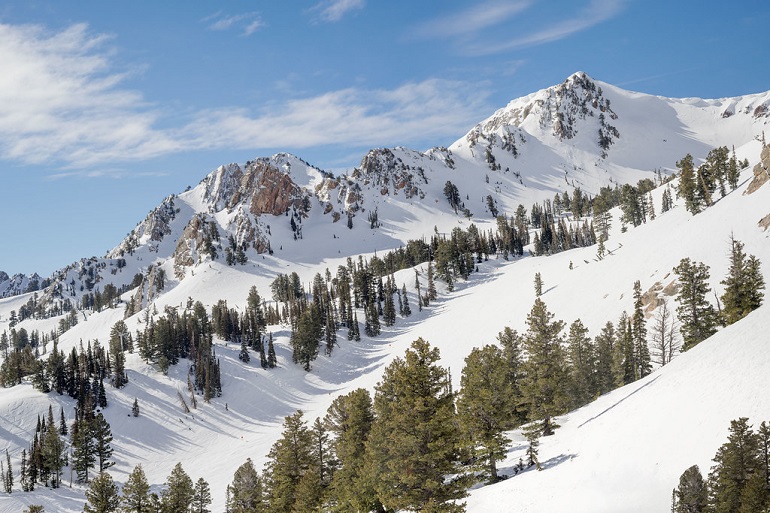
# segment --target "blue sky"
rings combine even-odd
[[[3,193],[0,202],[0,271],[48,274],[81,257],[100,256],[116,244],[165,196],[195,185],[216,166],[287,150],[324,169],[339,170],[356,165],[367,148],[403,145],[420,150],[449,144],[509,100],[561,82],[576,70],[627,89],[672,97],[725,97],[770,90],[770,68],[766,63],[770,7],[765,0],[706,1],[622,0],[418,0],[231,1],[227,2],[179,1],[27,0],[5,2],[0,7],[0,169]]]

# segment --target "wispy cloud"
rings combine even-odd
[[[54,34],[34,25],[16,26],[0,24],[0,58],[4,71],[0,76],[0,157],[28,163],[40,163],[53,160],[70,164],[88,165],[116,158],[148,158],[179,149],[179,143],[153,128],[159,116],[144,100],[140,93],[121,87],[126,75],[111,68],[109,49],[105,48],[108,36],[91,34],[84,24],[75,25]]]
[[[226,15],[221,12],[218,12],[201,20],[208,23],[208,29],[215,31],[239,30],[245,36],[249,36],[266,25],[261,16],[258,12],[250,12],[232,15]]]
[[[491,0],[465,9],[461,11],[441,16],[419,26],[414,31],[415,37],[430,38],[444,38],[473,35],[486,28],[504,23],[516,15],[524,11],[532,5],[532,0],[507,1]]]
[[[327,22],[338,22],[346,15],[351,12],[363,9],[365,5],[365,0],[323,0],[309,8],[308,12],[313,13],[317,17],[316,21]]]
[[[614,17],[622,11],[628,1],[624,0],[591,0],[588,5],[582,8],[574,17],[559,21],[534,31],[497,44],[488,42],[481,44],[475,44],[467,48],[466,52],[471,55],[488,55],[543,44],[560,40],[587,29]]]
[[[184,136],[193,147],[204,148],[236,147],[241,148],[274,148],[278,147],[301,148],[336,144],[357,145],[406,144],[442,137],[455,136],[468,128],[490,107],[486,104],[487,94],[476,86],[461,82],[431,79],[425,81],[406,84],[391,90],[370,90],[351,88],[331,92],[314,97],[291,100],[264,112],[253,114],[244,109],[220,109],[204,112],[184,129]]]
[[[0,159],[25,164],[42,164],[59,169],[57,178],[97,176],[121,177],[120,165],[133,161],[146,161],[163,155],[211,149],[298,149],[324,145],[348,146],[393,144],[424,145],[440,137],[454,137],[474,124],[481,114],[490,110],[483,84],[433,79],[404,84],[391,89],[369,89],[354,87],[278,102],[261,111],[226,107],[197,112],[172,126],[160,108],[148,102],[141,93],[125,87],[126,75],[113,68],[109,37],[91,33],[85,25],[75,25],[61,32],[52,33],[38,26],[13,26],[0,24],[0,58],[5,70],[0,76]]]

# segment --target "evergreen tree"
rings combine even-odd
[[[401,297],[403,302],[402,307],[402,317],[409,317],[412,312],[409,304],[406,287],[404,283],[402,289]]]
[[[274,443],[269,453],[265,473],[265,485],[269,506],[269,512],[292,513],[296,500],[297,488],[303,476],[307,473],[312,461],[313,442],[311,433],[302,417],[302,411],[298,410],[295,414],[286,417],[284,421],[284,428],[281,438]]]
[[[331,492],[330,502],[336,511],[369,511],[381,509],[373,484],[368,478],[365,470],[366,456],[366,445],[374,418],[371,398],[367,390],[359,388],[346,395],[337,397],[328,409],[324,421],[327,428],[333,437],[332,447],[340,467],[334,472],[330,486]]]
[[[741,502],[743,491],[752,475],[761,471],[761,463],[758,458],[759,452],[759,439],[749,425],[746,417],[731,421],[729,437],[727,442],[720,447],[714,458],[714,464],[709,475],[709,487],[710,493],[709,500],[713,513],[730,513],[742,511]]]
[[[607,393],[615,388],[615,380],[613,376],[613,359],[616,343],[614,326],[612,322],[607,322],[600,333],[595,338],[596,362],[596,381],[597,393],[600,395]]]
[[[682,350],[685,351],[693,347],[716,332],[717,320],[717,315],[713,307],[705,297],[711,290],[708,284],[709,274],[709,267],[702,263],[692,263],[689,258],[684,258],[673,270],[678,276],[681,287],[676,298],[679,303],[677,314],[680,321],[683,344]]]
[[[268,368],[275,368],[277,365],[277,360],[273,342],[272,332],[270,332],[268,339],[268,345],[267,364]]]
[[[523,359],[523,339],[518,332],[506,326],[498,335],[497,338],[502,347],[502,356],[505,362],[506,375],[505,388],[510,396],[511,408],[506,429],[511,429],[517,427],[525,422],[527,417],[527,410],[522,406],[521,381],[523,376],[524,368]]]
[[[113,461],[109,461],[113,452],[111,445],[113,438],[109,424],[100,411],[90,424],[91,435],[94,440],[94,453],[97,459],[100,473],[116,463]]]
[[[121,388],[126,384],[127,380],[125,369],[124,340],[130,337],[125,322],[120,320],[115,323],[111,329],[110,334],[109,344],[112,362],[112,383],[115,388]]]
[[[597,389],[595,377],[596,373],[596,355],[594,345],[588,336],[588,330],[579,319],[570,325],[567,341],[567,360],[569,364],[569,379],[571,403],[573,409],[589,403],[596,395]]]
[[[535,466],[537,470],[542,470],[538,457],[539,447],[539,439],[542,433],[542,426],[538,423],[531,423],[524,427],[523,433],[527,439],[528,445],[526,452],[527,460],[527,466],[530,467]]]
[[[305,371],[310,371],[312,362],[316,359],[318,354],[320,341],[323,334],[320,313],[315,305],[311,304],[300,316],[296,328],[292,334],[291,341],[293,349],[293,361],[302,365]]]
[[[542,295],[543,289],[543,283],[542,278],[540,272],[536,272],[534,280],[535,294],[538,298]]]
[[[450,389],[448,372],[436,364],[440,352],[421,339],[417,339],[406,353],[405,358],[397,358],[386,368],[382,379],[376,387],[374,402],[375,418],[367,444],[370,478],[385,509],[442,512],[464,511],[464,504],[454,502],[465,496],[462,480],[446,478],[458,472],[459,447],[459,433],[454,420],[454,399]]]
[[[677,197],[685,199],[685,208],[693,214],[697,214],[701,209],[701,205],[697,195],[697,190],[698,186],[694,166],[692,155],[688,154],[675,164],[679,170],[679,184],[677,190]]]
[[[201,476],[195,484],[190,510],[191,513],[209,513],[212,511],[207,507],[211,505],[212,499],[209,485]]]
[[[263,499],[262,481],[253,464],[251,459],[247,459],[245,463],[238,468],[234,474],[232,483],[228,488],[230,492],[230,499],[228,505],[228,513],[259,513],[268,512]]]
[[[180,462],[172,470],[166,481],[165,487],[161,494],[160,500],[162,513],[176,513],[187,512],[191,505],[195,491],[193,483],[190,477],[184,470]]]
[[[708,491],[700,471],[697,465],[694,465],[683,472],[680,478],[678,487],[674,490],[675,498],[675,504],[674,513],[705,513],[707,505]]]
[[[75,427],[72,432],[72,443],[74,450],[72,456],[72,469],[76,472],[78,483],[89,482],[89,470],[94,466],[96,459],[95,441],[92,435],[91,422],[85,419],[76,422]]]
[[[722,314],[726,323],[731,324],[742,318],[761,305],[763,296],[761,290],[765,288],[764,278],[759,268],[759,262],[752,254],[747,258],[743,244],[731,235],[730,265],[727,277],[720,283],[725,286],[725,291],[721,298],[723,307]]]
[[[132,406],[132,416],[134,417],[138,417],[140,412],[138,401],[138,398],[135,398],[135,399]]]
[[[462,431],[463,437],[468,444],[475,461],[479,461],[479,469],[490,483],[498,481],[497,461],[504,459],[507,453],[506,446],[510,440],[504,436],[503,431],[510,423],[515,407],[508,381],[507,366],[501,350],[497,346],[488,345],[481,348],[474,348],[466,359],[461,378],[461,388],[457,401],[458,422]]]
[[[550,313],[542,300],[537,298],[527,318],[528,331],[524,336],[524,349],[528,357],[524,365],[524,375],[521,385],[523,401],[527,406],[529,419],[533,421],[541,421],[542,436],[552,435],[554,427],[553,417],[565,411],[568,404],[568,398],[565,390],[566,374],[561,335],[564,325],[563,321],[553,321],[554,315]]]
[[[50,483],[52,488],[56,488],[60,487],[61,471],[65,463],[66,453],[66,446],[59,436],[55,423],[53,421],[53,416],[49,407],[49,419],[42,442],[41,451],[42,462],[46,476],[50,478]]]
[[[84,513],[111,513],[116,512],[120,504],[120,497],[118,492],[118,488],[113,481],[112,477],[105,472],[100,474],[92,480],[86,494],[86,503],[83,508]]]
[[[140,463],[134,467],[122,489],[122,498],[120,510],[121,513],[154,513],[151,507],[149,493],[150,487]]]
[[[642,294],[640,281],[636,280],[633,286],[634,312],[631,320],[632,324],[632,332],[634,348],[635,362],[635,376],[640,379],[650,374],[652,370],[650,353],[647,341],[647,333],[645,317],[642,307]]]
[[[3,479],[6,493],[12,493],[14,481],[14,476],[10,456],[7,448],[6,451],[6,456],[7,468],[3,474]]]

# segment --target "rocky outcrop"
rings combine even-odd
[[[306,207],[304,200],[305,195],[300,187],[294,183],[290,176],[264,161],[256,161],[242,179],[241,192],[250,191],[251,197],[249,211],[255,215],[268,214],[276,216],[285,214],[291,207],[305,211]]]
[[[755,165],[753,169],[754,178],[744,193],[745,194],[751,194],[757,190],[768,181],[770,180],[770,146],[766,146],[761,150],[760,162]]]

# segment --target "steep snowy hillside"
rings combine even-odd
[[[577,74],[561,85],[515,101],[451,146],[422,153],[402,148],[370,150],[357,169],[336,177],[286,154],[218,168],[191,190],[167,198],[105,258],[84,259],[58,273],[47,290],[0,299],[0,333],[10,330],[10,314],[28,306],[74,304],[88,295],[114,288],[113,308],[77,311],[78,322],[60,336],[59,348],[67,352],[98,340],[104,345],[129,304],[134,313],[124,320],[130,333],[142,330],[168,307],[183,311],[192,299],[209,309],[221,299],[241,313],[252,285],[269,301],[271,284],[278,273],[296,272],[303,284],[345,265],[349,256],[380,254],[407,241],[476,224],[480,230],[496,229],[486,196],[505,214],[576,186],[593,194],[603,185],[653,176],[654,168],[669,168],[689,150],[699,160],[715,145],[735,145],[738,157],[758,161],[765,96],[726,100],[670,100],[629,93]],[[240,347],[215,338],[215,350],[222,369],[222,396],[185,413],[178,395],[187,396],[189,360],[183,359],[165,375],[134,353],[127,355],[128,384],[120,390],[108,386],[109,405],[103,412],[113,429],[116,466],[109,471],[120,485],[139,462],[156,492],[179,461],[194,480],[202,476],[211,484],[214,511],[224,511],[225,489],[237,467],[250,457],[260,469],[273,442],[280,436],[283,418],[301,407],[309,421],[323,415],[334,397],[360,387],[372,390],[385,367],[419,336],[438,347],[458,386],[464,359],[472,348],[491,343],[505,326],[525,332],[525,320],[535,298],[533,278],[538,271],[545,281],[543,299],[556,317],[569,323],[580,317],[592,335],[633,307],[632,286],[639,279],[643,290],[659,296],[675,279],[672,269],[684,256],[711,266],[710,286],[721,295],[731,233],[761,260],[766,282],[770,282],[770,234],[756,223],[770,214],[770,185],[745,196],[752,172],[746,169],[737,189],[694,217],[681,204],[642,225],[623,231],[615,208],[606,257],[598,260],[596,245],[543,257],[491,258],[450,292],[440,283],[439,299],[418,312],[414,271],[425,284],[426,264],[395,272],[396,285],[405,287],[414,313],[374,337],[350,342],[340,333],[333,355],[320,355],[309,373],[292,363],[289,325],[271,325],[279,367],[263,370],[254,356],[248,365],[238,359]],[[770,419],[770,399],[761,393],[770,365],[762,350],[770,312],[766,305],[641,381],[625,386],[558,420],[562,427],[541,444],[542,472],[528,471],[495,485],[474,490],[468,500],[468,512],[517,511],[667,512],[671,490],[683,469],[695,463],[706,469],[732,418],[749,415],[753,422]],[[30,446],[38,416],[47,412],[49,403],[71,421],[75,402],[66,395],[40,394],[28,383],[0,390],[0,455],[8,448],[17,473],[22,450]],[[64,477],[65,487],[21,493],[17,481],[13,495],[0,499],[0,513],[18,513],[27,504],[44,504],[46,511],[81,512],[85,487]],[[48,334],[71,316],[62,310],[22,321],[14,327]],[[598,142],[600,114],[618,130],[604,157]],[[525,448],[516,433],[502,471],[509,474]],[[456,186],[461,200],[456,213],[443,194],[448,181]],[[664,187],[651,192],[658,213]],[[634,147],[632,137],[647,137],[648,147]],[[137,418],[129,415],[135,398],[142,412]]]

